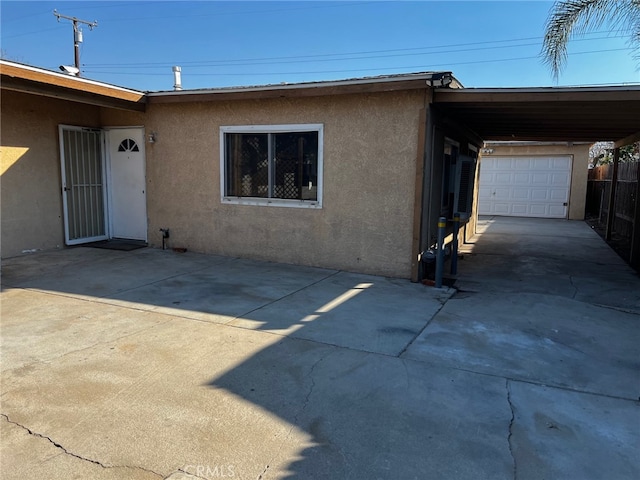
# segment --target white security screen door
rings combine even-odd
[[[147,241],[147,235],[146,193],[145,170],[144,133],[143,128],[115,128],[107,130],[109,150],[109,203],[110,209],[111,237]]]
[[[60,125],[59,130],[61,161],[61,166],[63,209],[65,232],[65,244],[73,245],[106,239],[108,235],[106,222],[105,207],[104,166],[102,151],[102,134],[101,130]]]

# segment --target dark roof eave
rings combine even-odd
[[[287,84],[241,87],[230,87],[214,89],[205,89],[153,92],[147,92],[148,103],[174,103],[204,101],[220,101],[244,99],[263,99],[274,98],[311,97],[357,93],[369,93],[430,88],[435,80],[439,81],[443,78],[445,84],[455,88],[460,88],[460,83],[454,78],[450,72],[426,72],[420,73],[378,77],[368,77],[348,80]]]
[[[40,68],[20,64],[0,59],[0,87],[4,90],[15,91],[99,106],[138,111],[144,111],[146,107],[146,98],[143,92],[124,88],[88,79],[63,74]]]

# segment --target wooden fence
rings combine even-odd
[[[619,163],[615,187],[615,193],[612,228],[609,234],[615,238],[619,252],[635,268],[640,270],[640,212],[640,190],[639,186],[640,176],[640,162]],[[613,165],[604,165],[593,168],[589,172],[587,189],[586,210],[587,217],[596,218],[602,227],[606,229],[612,184]]]

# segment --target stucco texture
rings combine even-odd
[[[1,254],[3,258],[17,255],[25,251],[59,248],[64,245],[64,231],[58,135],[58,125],[62,124],[95,127],[99,126],[99,108],[65,101],[2,90],[0,162],[1,166]]]
[[[149,242],[155,246],[161,243],[160,228],[170,228],[170,246],[187,248],[195,251],[330,268],[399,277],[410,277],[413,206],[420,107],[424,105],[424,91],[406,91],[367,94],[200,103],[150,104],[147,111],[146,129],[157,133],[157,143],[147,145],[147,176],[149,216]],[[324,124],[324,173],[323,205],[321,209],[222,204],[220,188],[220,126],[239,125]]]

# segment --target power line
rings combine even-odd
[[[119,8],[131,6],[140,4],[137,2],[126,2],[119,1],[108,4],[103,4],[87,6],[86,4],[80,6],[78,2],[74,7],[75,10],[100,9],[112,8],[116,7]],[[2,16],[4,21],[9,22],[15,22],[34,17],[41,16],[49,15],[52,10],[48,9],[36,13],[32,13],[20,16],[14,17],[7,17],[3,14]],[[27,34],[38,33],[36,32],[31,32]],[[38,32],[44,31],[46,30],[38,30]],[[6,38],[12,38],[12,36]]]
[[[113,66],[106,66],[106,64],[83,64],[86,66],[103,69],[118,68],[136,69],[141,68],[146,69],[171,66],[175,64],[186,65],[192,68],[204,68],[226,66],[232,67],[237,66],[269,65],[280,64],[314,63],[321,62],[333,62],[359,60],[385,58],[392,58],[414,56],[436,55],[440,54],[486,50],[493,50],[501,48],[513,48],[540,45],[537,43],[526,43],[524,44],[518,44],[494,47],[484,47],[426,52],[378,55],[358,56],[339,58],[323,58],[288,60],[274,60],[264,59],[259,61],[251,62],[239,63],[233,60],[225,61],[181,62],[160,62],[152,64],[136,65],[135,63],[129,64],[110,64]]]
[[[389,67],[375,67],[354,69],[307,71],[277,72],[253,72],[231,73],[189,73],[189,76],[258,76],[281,75],[296,75],[338,73],[351,73],[356,72],[400,70],[407,71],[418,69],[423,70],[426,68],[424,64],[420,65]],[[455,70],[455,66],[465,65],[495,63],[525,60],[539,59],[541,56],[529,56],[527,57],[519,57],[499,59],[470,61],[466,62],[457,62],[445,64],[428,65],[428,69],[432,69],[437,67]],[[122,72],[110,72],[87,70],[87,72],[99,74],[118,75],[155,76],[167,76],[166,72],[158,73]],[[570,55],[580,55],[621,51],[629,51],[634,49],[630,47],[622,48],[576,52]]]
[[[499,43],[534,40],[538,40],[543,37],[528,37],[526,38],[489,41],[454,44],[449,44],[434,46],[413,47],[396,49],[372,50],[367,51],[336,53],[288,56],[271,57],[251,58],[227,60],[222,60],[219,62],[248,61],[269,61],[274,60],[319,58],[331,56],[341,56],[380,53],[400,52],[453,47]],[[92,64],[91,67],[100,66],[153,65],[172,65],[176,63],[180,63],[184,65],[201,63],[201,61],[178,61],[174,62],[157,62],[135,63],[101,64]]]
[[[18,37],[33,35],[34,33],[38,33],[50,31],[55,30],[59,30],[64,27],[60,26],[59,26],[57,27],[50,28],[44,29],[39,29],[38,31],[34,32],[27,32],[11,35],[2,35],[2,38],[5,40]]]
[[[334,8],[365,5],[379,3],[375,1],[369,1],[367,2],[355,2],[351,3],[343,2],[331,5],[326,4],[320,5],[310,6],[290,7],[279,9],[252,11],[222,12],[203,14],[193,14],[162,16],[150,17],[151,16],[139,17],[123,17],[109,18],[102,20],[102,24],[125,22],[167,19],[186,18],[194,18],[237,15],[247,15],[271,13],[287,12],[299,10]],[[122,7],[137,5],[141,2],[118,2],[110,5],[83,6],[76,8],[79,10],[102,8]],[[12,35],[2,35],[2,39],[9,39],[23,36],[32,35],[48,31],[54,29],[40,29],[33,31],[20,33]],[[26,18],[34,17],[50,13],[50,11],[36,13],[10,19],[3,18],[3,21],[17,21]]]
[[[380,50],[346,53],[289,56],[281,57],[271,57],[247,59],[188,61],[158,62],[128,63],[83,64],[91,68],[129,68],[142,69],[171,66],[178,64],[195,68],[202,68],[212,66],[241,66],[322,62],[355,60],[415,56],[420,56],[497,49],[513,48],[539,45],[539,43],[524,43],[509,45],[503,45],[421,52],[415,52],[418,50],[460,47],[466,47],[474,45],[484,45],[532,40],[538,40],[543,37],[527,37],[529,38],[479,42],[445,45],[386,50]],[[589,41],[623,37],[623,35],[615,35],[575,40],[579,41]],[[389,52],[412,52],[410,53],[398,53],[392,54]],[[369,54],[382,53],[382,55],[371,55]],[[326,58],[337,56],[344,58]]]

